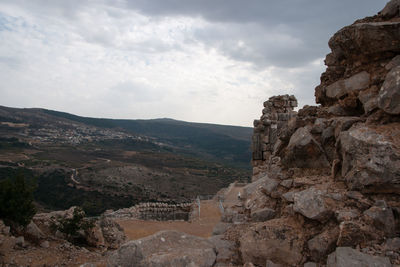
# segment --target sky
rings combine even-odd
[[[336,31],[360,18],[374,15],[384,7],[386,0],[150,0],[0,0],[0,105],[12,107],[28,108],[33,107],[51,109],[91,117],[134,119],[171,118],[180,120],[244,126],[251,126],[253,121],[261,116],[262,103],[274,94],[295,94],[300,105],[315,105],[314,90],[325,67],[323,60],[329,51],[328,40]]]

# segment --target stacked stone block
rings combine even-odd
[[[252,139],[252,160],[253,166],[258,166],[268,162],[276,146],[281,130],[287,126],[288,122],[291,118],[295,117],[297,113],[293,110],[297,105],[297,99],[292,95],[281,95],[270,97],[269,100],[264,102],[264,108],[262,111],[262,115],[260,119],[254,121],[254,131]]]

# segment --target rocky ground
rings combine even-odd
[[[265,102],[262,117],[254,122],[253,149],[253,182],[234,191],[241,194],[236,202],[226,206],[221,221],[214,230],[215,237],[203,240],[172,232],[164,232],[147,239],[126,244],[109,258],[108,266],[168,266],[169,262],[174,262],[174,266],[279,266],[400,266],[400,260],[400,97],[400,0],[391,0],[378,15],[359,20],[337,32],[328,42],[332,52],[327,55],[325,62],[328,68],[321,76],[321,83],[315,90],[316,101],[321,106],[305,106],[297,112],[292,111],[297,105],[296,97],[287,95],[272,97]],[[187,238],[204,250],[204,256],[200,258],[194,245],[175,248],[179,255],[165,249],[170,238],[178,243]],[[221,199],[232,199],[230,188],[218,194]],[[148,242],[156,242],[156,247],[149,250]],[[214,255],[209,248],[214,247]]]

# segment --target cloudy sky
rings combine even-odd
[[[40,107],[68,112],[83,116],[114,118],[143,119],[165,117],[189,121],[248,126],[261,115],[262,103],[271,96],[279,94],[295,94],[301,106],[314,103],[314,88],[318,85],[320,75],[325,69],[323,59],[329,51],[327,43],[333,33],[357,19],[375,14],[384,7],[387,0],[144,0],[0,0],[0,105],[16,107]]]

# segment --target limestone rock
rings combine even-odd
[[[364,212],[363,214],[370,219],[376,228],[384,231],[385,235],[391,237],[395,235],[395,221],[394,217],[393,212],[386,204],[384,201],[380,201],[380,204],[377,204],[372,207]]]
[[[331,98],[335,98],[338,99],[346,94],[347,94],[353,91],[360,90],[367,88],[369,84],[370,80],[370,74],[365,71],[364,71],[354,75],[349,78],[340,80],[326,87],[326,95]]]
[[[238,261],[237,256],[235,252],[235,246],[234,242],[227,240],[223,239],[223,235],[216,235],[209,238],[208,239],[215,247],[217,256],[216,259],[216,265],[213,266],[228,266],[231,264],[233,264]]]
[[[388,2],[384,8],[380,13],[381,16],[388,18],[392,18],[396,16],[400,16],[400,0],[390,0],[392,1]]]
[[[265,176],[259,179],[258,180],[247,185],[243,188],[244,196],[246,198],[251,195],[257,190],[261,190],[267,194],[269,194],[276,189],[279,184],[279,181],[272,179],[267,175],[265,175]]]
[[[275,214],[275,210],[268,208],[264,208],[264,209],[252,211],[251,214],[251,218],[253,222],[260,222],[269,220],[273,218],[274,218]]]
[[[1,219],[0,221],[0,234],[9,235],[10,231],[10,227],[5,225],[3,221]]]
[[[109,218],[103,217],[101,217],[100,222],[99,222],[103,237],[106,244],[109,248],[118,248],[126,239],[125,233],[124,232],[121,226],[113,220]]]
[[[400,149],[393,143],[397,140],[393,137],[393,133],[400,130],[400,124],[396,123],[382,126],[371,127],[362,125],[353,127],[348,131],[340,133],[340,144],[339,149],[341,153],[342,161],[342,169],[341,174],[346,180],[351,189],[360,189],[365,191],[378,192],[382,191],[389,192],[400,193]]]
[[[309,249],[313,260],[318,261],[319,261],[325,257],[334,250],[339,233],[339,229],[335,228],[331,229],[329,229],[314,237],[307,242],[308,246]]]
[[[27,237],[35,241],[38,241],[46,237],[45,236],[43,233],[33,221],[31,221],[26,227],[24,232]]]
[[[400,114],[400,66],[397,66],[390,71],[387,75],[383,84],[379,92],[378,104],[379,108],[390,114],[396,115]]]
[[[304,241],[300,231],[301,225],[294,225],[293,221],[290,221],[286,219],[274,219],[255,226],[255,229],[251,228],[242,233],[239,240],[240,244],[240,252],[244,262],[251,262],[257,265],[264,266],[267,259],[277,264],[289,265],[292,266],[300,263],[302,258],[302,252]]]
[[[356,219],[360,217],[360,213],[358,210],[354,209],[349,209],[351,210],[341,210],[336,212],[336,219],[340,222],[346,221],[350,221],[354,219]]]
[[[362,253],[354,249],[347,247],[338,247],[335,252],[334,252],[328,256],[327,267],[374,267],[378,266],[383,267],[390,267],[392,266],[389,259],[386,257],[377,257]]]
[[[216,259],[216,254],[214,250],[214,245],[208,240],[183,233],[175,231],[162,231],[150,236],[129,242],[124,244],[114,253],[108,258],[107,267],[116,266],[127,267],[131,266],[144,267],[151,267],[174,266],[178,267],[195,266],[212,267]]]
[[[230,223],[218,222],[220,223],[217,223],[213,229],[213,233],[211,234],[216,235],[221,235],[225,233],[229,227],[231,227],[232,224]]]
[[[328,206],[326,202],[324,197],[326,194],[326,192],[313,187],[311,188],[294,194],[294,211],[297,212],[310,219],[317,220],[323,222],[327,220],[332,214],[332,210]]]
[[[320,144],[318,143],[307,129],[301,126],[291,137],[289,143],[286,149],[287,152],[283,160],[284,165],[289,167],[312,168],[318,168],[329,167],[329,163],[323,150]]]
[[[375,230],[371,227],[360,222],[356,221],[342,221],[339,226],[339,236],[337,242],[337,246],[350,246],[354,247],[358,245],[363,244],[368,240],[379,240],[383,236],[378,236]]]

